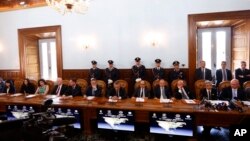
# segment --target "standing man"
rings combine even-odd
[[[135,64],[132,68],[132,72],[133,74],[132,79],[133,77],[133,82],[136,82],[134,81],[139,82],[140,80],[144,80],[145,78],[146,73],[146,69],[144,65],[141,65],[141,58],[137,57],[135,59]]]
[[[250,73],[249,69],[246,68],[246,62],[245,61],[241,61],[241,68],[236,69],[235,72],[235,78],[239,80],[240,86],[242,87],[244,83],[245,82],[249,80],[250,80]]]
[[[156,59],[155,62],[156,67],[152,69],[153,77],[154,77],[153,80],[157,80],[164,79],[165,74],[164,69],[160,66],[161,64],[161,60],[160,59]]]
[[[108,60],[109,67],[105,69],[105,76],[106,82],[107,84],[112,86],[112,83],[119,79],[119,70],[113,66],[113,62],[114,63],[112,60]]]
[[[232,75],[231,70],[227,69],[226,68],[226,61],[222,61],[221,64],[221,69],[216,70],[216,86],[218,87],[221,82],[226,81],[231,81],[232,77]]]
[[[183,71],[181,69],[180,71],[179,64],[180,64],[179,61],[174,61],[173,63],[174,69],[170,71],[169,76],[169,80],[170,84],[171,84],[173,80],[180,79],[185,80],[185,75]]]
[[[201,79],[205,80],[209,80],[212,81],[212,77],[211,70],[207,68],[205,68],[206,64],[205,61],[200,61],[200,67],[195,70],[195,80],[203,80]]]
[[[101,80],[101,70],[97,67],[97,63],[94,59],[92,62],[91,60],[92,66],[91,70],[90,68],[89,76],[90,80],[92,79]]]

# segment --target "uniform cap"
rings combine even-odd
[[[113,61],[112,60],[108,60],[108,61],[109,64],[113,64]]]
[[[94,65],[98,63],[94,60],[90,62]]]
[[[179,61],[175,61],[174,60],[173,65],[179,65],[180,64]]]
[[[141,59],[142,58],[136,57],[135,60],[137,62],[139,62]]]
[[[157,63],[161,63],[161,59],[156,59],[155,62]]]

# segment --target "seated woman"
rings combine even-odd
[[[108,98],[117,99],[126,99],[126,90],[123,88],[121,86],[119,82],[116,82],[114,83],[112,88],[108,90],[107,95]]]
[[[4,89],[3,93],[12,94],[16,93],[15,92],[15,88],[13,84],[12,80],[6,80]]]
[[[36,94],[44,94],[44,95],[48,94],[49,88],[49,86],[47,85],[45,80],[44,79],[40,79],[39,81],[38,79],[38,87],[35,93]]]
[[[22,93],[33,94],[35,93],[35,87],[30,81],[27,77],[23,82],[23,84],[22,84],[20,92]]]

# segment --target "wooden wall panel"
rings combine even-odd
[[[20,72],[20,70],[0,70],[0,77],[2,77],[4,79],[19,79],[21,77]]]

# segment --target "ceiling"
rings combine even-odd
[[[234,19],[232,20],[223,20],[209,21],[205,21],[197,22],[197,27],[200,28],[206,28],[221,27],[229,27],[237,25],[245,21],[242,19]]]
[[[45,6],[46,4],[45,0],[0,0],[0,12],[14,10],[28,8],[36,7],[41,6]]]

